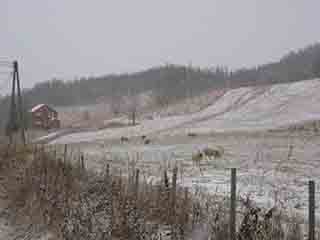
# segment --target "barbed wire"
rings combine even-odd
[[[13,68],[13,61],[8,60],[7,58],[1,57],[0,58],[0,68]]]
[[[6,79],[1,79],[0,77],[0,94],[6,93],[5,92],[5,90],[8,90],[9,92],[10,86],[10,82],[12,78],[12,73],[8,74],[8,75]]]
[[[11,63],[11,65],[7,64],[0,64],[0,68],[3,69],[12,69],[13,67]]]
[[[9,91],[10,82],[12,78],[13,74],[13,66],[12,62],[6,61],[4,61],[0,60],[0,94],[4,94],[7,89]]]

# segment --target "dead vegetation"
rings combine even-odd
[[[54,149],[36,146],[11,149],[5,148],[1,150],[0,161],[0,182],[2,194],[8,209],[12,212],[11,218],[17,222],[46,226],[54,235],[56,239],[176,239],[228,239],[228,213],[229,199],[213,195],[209,196],[198,189],[192,193],[186,188],[178,187],[177,182],[178,169],[175,167],[171,173],[165,169],[160,182],[149,182],[142,175],[138,169],[132,169],[128,176],[111,169],[108,164],[101,174],[91,172],[85,169],[85,159],[81,156],[71,163],[66,153],[60,154]],[[281,220],[281,212],[274,208],[268,211],[264,211],[249,204],[244,204],[238,207],[243,214],[238,220],[238,239],[303,239],[298,238],[300,226],[295,223],[288,223]]]

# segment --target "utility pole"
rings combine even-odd
[[[26,145],[25,128],[25,121],[24,116],[23,103],[21,93],[21,88],[19,75],[18,62],[14,60],[13,65],[13,69],[12,88],[11,97],[10,114],[9,123],[8,121],[7,127],[10,143],[12,143],[13,139],[13,133],[18,131],[19,129],[21,132],[21,139],[24,145],[25,143]],[[17,97],[16,94],[16,87],[17,89]],[[16,103],[16,98],[18,98],[18,100]]]

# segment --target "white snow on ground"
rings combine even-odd
[[[216,118],[212,118],[207,121],[195,123],[190,127],[191,131],[200,132],[238,130],[249,130],[270,129],[288,125],[300,123],[305,121],[316,120],[320,120],[320,95],[318,94],[320,90],[320,80],[313,80],[289,84],[275,85],[268,88],[264,93],[259,95],[247,103],[242,105],[237,109],[228,112]]]
[[[118,171],[120,167],[126,172],[129,162],[135,162],[135,167],[141,169],[144,176],[152,176],[156,179],[162,176],[162,172],[165,168],[170,169],[177,163],[179,171],[178,176],[179,184],[193,188],[201,187],[212,194],[229,195],[230,187],[230,167],[237,167],[237,193],[244,198],[248,195],[259,205],[269,208],[276,204],[289,213],[298,213],[302,217],[307,215],[308,191],[308,180],[319,181],[320,165],[319,158],[320,154],[319,145],[320,136],[281,136],[276,137],[271,134],[267,136],[263,134],[254,137],[249,137],[245,135],[219,136],[212,136],[205,138],[199,138],[188,143],[178,144],[132,145],[128,144],[107,146],[102,150],[100,145],[95,147],[91,145],[82,147],[81,150],[86,153],[87,165],[97,170],[102,169],[107,162]],[[221,146],[226,150],[224,155],[221,159],[202,161],[201,170],[192,163],[192,154],[207,146]],[[317,216],[320,217],[320,185],[316,183],[316,194]],[[287,157],[290,143],[294,146],[291,157]]]
[[[63,133],[65,131],[63,130],[60,130],[53,132],[47,135],[40,137],[36,139],[37,143],[39,141],[43,141],[49,139],[54,138],[59,135]]]
[[[238,189],[240,194],[252,194],[253,199],[264,206],[271,206],[276,200],[287,207],[289,212],[293,210],[305,214],[307,210],[307,202],[308,180],[312,179],[318,182],[320,174],[320,136],[312,135],[279,137],[271,135],[265,137],[263,132],[259,138],[246,135],[246,131],[272,129],[313,120],[320,121],[320,79],[315,79],[296,83],[259,87],[250,87],[231,90],[227,92],[202,111],[192,114],[168,117],[160,119],[142,121],[139,126],[71,134],[58,138],[50,143],[66,143],[89,142],[108,139],[118,139],[122,136],[129,136],[151,135],[155,136],[180,135],[190,132],[200,133],[223,132],[243,130],[244,134],[214,135],[207,139],[203,136],[189,141],[197,141],[187,144],[167,143],[136,146],[131,144],[113,145],[109,146],[107,150],[111,155],[112,164],[126,166],[128,156],[139,156],[139,165],[153,176],[159,176],[164,163],[178,162],[185,171],[179,183],[188,186],[200,186],[205,187],[212,193],[228,194],[230,173],[228,169],[235,166],[238,170]],[[191,157],[193,153],[207,145],[208,143],[225,148],[226,154],[221,161],[207,164],[203,169],[202,175],[197,168],[193,167]],[[93,149],[95,147],[83,145],[82,151],[89,155],[88,165],[98,169],[103,165],[108,157],[101,149]],[[320,185],[317,183],[317,203],[320,203]],[[288,158],[289,145],[294,146],[292,156]],[[317,204],[317,213],[320,217],[320,209]]]
[[[9,226],[8,225],[5,221],[4,219],[0,218],[0,240],[8,240],[9,238],[9,236],[8,236],[11,232],[13,229]]]
[[[88,142],[106,139],[119,138],[122,136],[136,136],[152,134],[165,134],[174,135],[189,132],[209,133],[210,132],[222,132],[238,130],[250,131],[255,130],[271,129],[292,124],[299,123],[310,120],[320,120],[320,79],[314,79],[293,83],[259,87],[248,87],[231,90],[226,93],[207,108],[199,112],[185,115],[168,117],[154,120],[145,120],[140,122],[140,125],[132,127],[127,127],[119,129],[110,129],[81,133],[76,133],[61,137],[51,143],[65,143]]]

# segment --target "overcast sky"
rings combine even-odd
[[[319,18],[320,10],[320,0],[176,0],[35,0],[0,0],[0,58],[17,59],[20,63],[22,81],[24,87],[30,87],[36,82],[48,80],[53,78],[74,79],[75,77],[137,71],[150,67],[166,63],[189,64],[205,67],[224,65],[235,68],[260,64],[276,60],[289,51],[297,49],[320,40]]]

